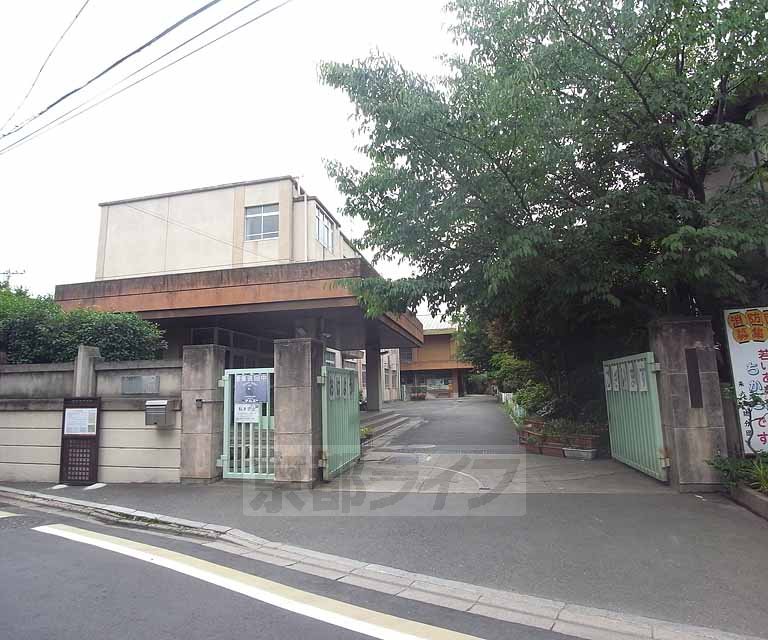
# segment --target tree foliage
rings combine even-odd
[[[433,311],[465,312],[482,324],[494,323],[521,358],[533,356],[552,370],[562,366],[562,341],[590,346],[599,338],[632,341],[648,320],[663,313],[715,313],[723,304],[768,302],[766,166],[760,153],[766,145],[766,129],[756,125],[753,110],[767,101],[763,75],[768,64],[768,24],[765,1],[743,0],[721,3],[702,0],[592,2],[585,0],[456,0],[449,5],[455,16],[454,35],[468,53],[446,59],[445,76],[431,79],[408,71],[380,54],[348,64],[328,63],[321,68],[324,81],[349,95],[367,161],[365,170],[330,162],[329,170],[346,199],[346,214],[360,217],[368,224],[362,246],[373,249],[377,259],[399,254],[414,265],[420,276],[402,281],[365,281],[357,288],[370,311],[412,308],[424,297]]]
[[[110,313],[87,309],[81,309],[65,312],[49,297],[33,297],[22,289],[12,289],[0,286],[0,350],[5,350],[9,364],[61,362],[72,361],[76,357],[78,346],[84,344],[98,347],[105,360],[131,360],[156,358],[167,346],[163,338],[163,331],[155,324],[144,320],[134,314],[122,313]]]

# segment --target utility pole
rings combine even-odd
[[[11,278],[12,276],[25,274],[25,271],[14,271],[10,268],[6,270],[1,272],[0,271],[0,275],[5,276],[3,285],[4,284],[5,287],[9,287]]]

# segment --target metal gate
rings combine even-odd
[[[356,370],[322,367],[323,394],[322,399],[322,417],[323,479],[328,480],[342,473],[350,467],[359,459],[361,452],[360,439],[358,377]]]
[[[668,481],[668,462],[664,450],[658,390],[656,376],[659,366],[654,361],[654,353],[648,352],[605,361],[603,365],[612,457],[661,481]]]
[[[274,479],[274,368],[226,369],[223,379],[224,393],[224,430],[222,464],[224,478],[243,479]]]

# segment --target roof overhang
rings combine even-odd
[[[284,329],[297,319],[332,320],[338,328],[338,346],[345,349],[359,349],[369,345],[393,348],[423,345],[422,325],[413,314],[388,314],[373,319],[365,318],[355,295],[346,288],[339,285],[338,280],[372,277],[378,275],[362,257],[348,259],[225,269],[132,278],[102,280],[56,286],[55,300],[63,309],[90,308],[115,312],[134,312],[145,318],[162,322],[214,318],[236,320],[241,323],[258,317]]]

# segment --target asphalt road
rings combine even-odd
[[[20,640],[105,638],[168,639],[252,638],[267,639],[305,638],[310,639],[354,639],[371,637],[333,624],[281,608],[167,568],[108,550],[34,530],[42,525],[63,524],[78,528],[82,533],[97,532],[118,538],[122,541],[136,541],[187,555],[336,600],[394,616],[400,620],[410,620],[487,639],[554,640],[565,636],[395,597],[280,568],[180,540],[123,528],[111,527],[0,503],[0,511],[15,513],[13,517],[0,517],[0,636]]]

